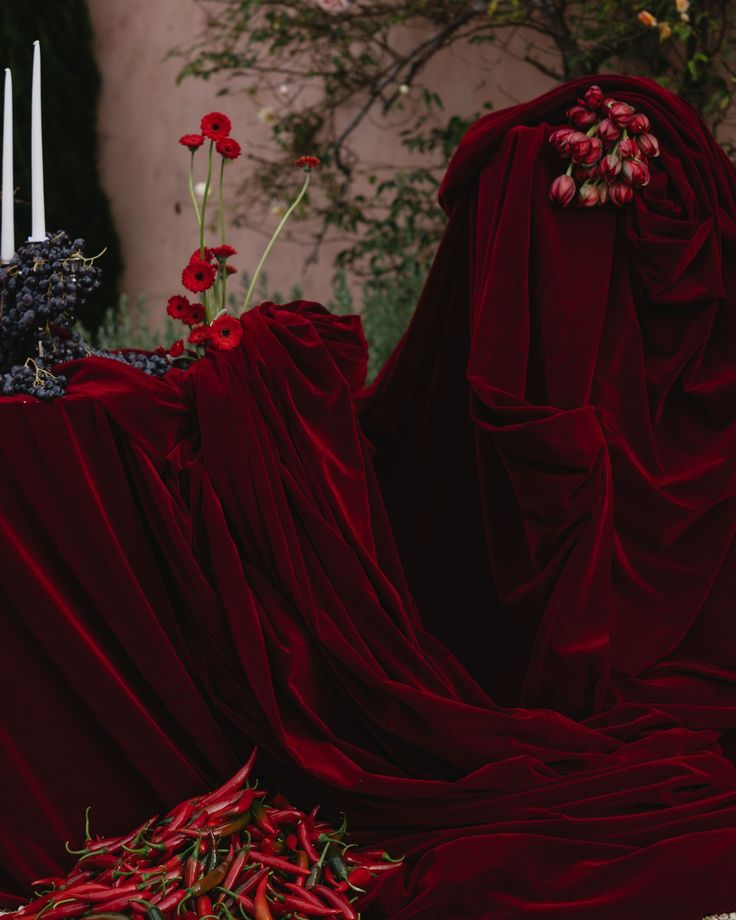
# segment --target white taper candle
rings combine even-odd
[[[0,228],[0,260],[7,261],[12,257],[15,251],[14,216],[14,182],[13,159],[13,119],[12,80],[11,71],[6,67],[5,72],[2,158],[2,202]]]
[[[43,168],[42,132],[41,93],[41,70],[40,47],[39,41],[34,41],[34,47],[32,85],[31,142],[31,164],[32,228],[29,242],[37,242],[46,240]]]

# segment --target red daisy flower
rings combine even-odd
[[[227,137],[230,133],[232,126],[230,119],[224,114],[217,112],[213,112],[204,116],[201,121],[201,132],[208,138],[215,141]]]
[[[190,332],[188,339],[188,342],[194,345],[205,345],[210,340],[211,336],[210,327],[205,325],[194,327]]]
[[[201,251],[199,247],[194,251],[190,257],[190,262],[202,259],[206,262],[210,262],[213,257],[213,250],[208,247],[204,247],[204,256],[199,255]]]
[[[203,144],[205,139],[202,134],[185,134],[179,139],[179,143],[194,152]]]
[[[199,303],[194,303],[189,305],[189,308],[186,314],[183,318],[183,322],[187,325],[192,326],[204,321],[205,315],[205,309],[203,304]]]
[[[187,297],[182,295],[175,295],[169,298],[167,305],[167,314],[173,318],[184,321],[185,316],[187,316],[190,309],[191,305]]]
[[[319,158],[312,156],[301,156],[295,162],[295,166],[302,168],[306,171],[310,172],[315,169],[316,169],[320,162]]]
[[[215,268],[209,263],[198,258],[193,258],[182,273],[182,284],[189,290],[196,293],[205,291],[212,287],[214,283],[216,275]]]
[[[212,346],[219,350],[230,350],[236,347],[240,343],[243,333],[243,329],[238,319],[230,315],[225,314],[221,316],[212,323],[210,327],[211,341]]]
[[[219,260],[225,260],[228,258],[237,254],[237,250],[233,247],[227,244],[222,244],[211,249],[212,256],[213,256]]]
[[[183,353],[184,349],[184,343],[182,338],[173,343],[169,350],[169,354],[173,357],[178,357]]]
[[[218,140],[216,144],[216,151],[226,159],[235,160],[241,153],[241,148],[238,142],[230,137],[223,137]]]

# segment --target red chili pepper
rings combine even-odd
[[[135,883],[129,883],[124,886],[112,889],[106,888],[96,891],[90,891],[85,894],[85,899],[91,902],[101,902],[125,896],[138,895],[138,885]]]
[[[122,896],[110,891],[110,894],[115,894],[115,896],[107,900],[97,903],[95,907],[95,912],[113,912],[125,910],[129,905],[131,900],[131,892]]]
[[[202,864],[197,859],[192,856],[190,856],[187,860],[184,873],[184,884],[186,888],[190,888],[199,877],[202,870]]]
[[[277,836],[278,831],[272,824],[264,807],[261,802],[255,802],[251,810],[256,826],[260,828],[264,833],[270,836]]]
[[[289,882],[285,882],[283,886],[296,896],[307,902],[317,906],[324,906],[320,900],[310,891],[298,885],[298,883]]]
[[[118,857],[112,854],[102,853],[94,853],[87,857],[82,857],[80,864],[87,868],[107,868],[116,866],[118,862]]]
[[[337,888],[338,882],[334,874],[329,866],[325,866],[324,871],[324,877],[328,883],[332,888]]]
[[[211,816],[232,810],[232,808],[240,798],[242,794],[240,791],[236,790],[229,795],[203,806],[203,813]]]
[[[378,873],[390,871],[398,868],[403,864],[399,863],[386,863],[384,862],[380,863],[358,862],[354,860],[350,860],[351,864],[356,866],[358,868],[363,868],[368,870],[369,872]]]
[[[58,887],[67,883],[67,879],[60,877],[45,877],[37,880],[31,883],[32,888],[51,886]]]
[[[270,875],[270,869],[266,867],[256,871],[250,878],[236,889],[236,893],[246,895],[256,888],[261,879]]]
[[[269,819],[274,826],[279,827],[284,824],[296,824],[304,818],[303,814],[295,809],[285,809],[281,810],[273,809],[268,809],[267,812]]]
[[[188,893],[182,889],[178,889],[165,896],[157,905],[158,909],[163,912],[174,909]]]
[[[229,869],[223,880],[222,887],[230,889],[235,885],[237,880],[246,861],[248,854],[249,848],[245,847],[240,850],[233,860]]]
[[[191,896],[198,897],[205,894],[215,887],[221,884],[227,873],[230,865],[225,861],[209,872],[190,887],[188,891]]]
[[[254,908],[255,920],[274,920],[266,897],[266,891],[268,884],[268,875],[265,875],[258,884],[256,895],[254,901]]]
[[[212,914],[212,903],[209,897],[205,895],[196,898],[196,904],[197,916],[201,918],[206,916]]]
[[[247,827],[251,819],[249,812],[244,814],[240,815],[233,820],[219,827],[216,832],[221,837],[228,836]]]
[[[373,879],[371,872],[365,867],[356,867],[349,875],[349,880],[350,884],[359,888],[363,888],[369,885]]]
[[[86,911],[88,906],[86,902],[82,901],[74,901],[76,902],[60,904],[58,907],[51,909],[42,915],[49,920],[62,920],[62,918],[67,918],[79,916]]]
[[[317,806],[305,816],[304,820],[307,826],[310,838],[314,842],[316,842],[317,838],[316,828],[315,827],[316,817],[321,806]]]
[[[330,917],[339,916],[341,912],[338,908],[329,908],[311,903],[290,895],[284,899],[283,906],[287,911],[298,912],[308,917]]]
[[[171,819],[163,831],[163,836],[169,836],[174,832],[183,827],[189,821],[197,807],[196,800],[189,800],[179,805],[170,813]]]
[[[261,863],[269,868],[276,869],[287,874],[294,875],[309,876],[309,870],[294,864],[285,859],[258,851],[251,851],[249,854],[249,860]]]
[[[307,824],[301,820],[297,826],[297,831],[298,839],[302,849],[306,852],[309,858],[312,862],[317,862],[320,857],[310,838]]]
[[[288,834],[285,838],[285,844],[288,849],[292,851],[296,851],[299,845],[297,835],[293,834]]]
[[[200,806],[205,805],[223,798],[235,790],[239,789],[243,786],[251,772],[255,761],[258,749],[255,746],[247,762],[238,772],[225,783],[217,789],[205,796],[200,801]]]
[[[358,920],[358,915],[350,902],[346,899],[344,895],[322,885],[315,885],[313,890],[321,896],[327,903],[339,908],[343,917],[347,920]]]
[[[238,814],[249,811],[256,797],[256,790],[252,788],[244,790],[234,807],[233,811]]]

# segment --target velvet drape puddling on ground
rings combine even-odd
[[[736,431],[736,184],[733,171],[691,109],[650,82],[603,76],[603,90],[647,113],[664,148],[650,184],[627,210],[557,211],[547,203],[547,186],[561,168],[545,139],[589,80],[481,120],[462,142],[442,189],[450,221],[414,321],[374,388],[364,392],[365,345],[357,318],[333,317],[316,304],[264,305],[245,315],[242,345],[159,380],[95,357],[67,365],[69,396],[49,406],[17,397],[0,400],[0,558],[2,569],[0,860],[8,893],[61,866],[65,839],[79,840],[83,808],[93,804],[93,828],[113,834],[227,776],[258,742],[260,771],[272,789],[348,812],[355,835],[408,855],[407,868],[378,888],[366,918],[694,919],[736,907],[736,770],[727,752],[736,716],[733,534]]]

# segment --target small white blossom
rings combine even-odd
[[[201,200],[203,199],[206,187],[206,182],[200,181],[195,184],[194,189],[194,193],[197,198]]]
[[[257,113],[257,118],[261,123],[270,125],[276,121],[276,115],[273,109],[269,106],[262,106]]]
[[[403,95],[409,94],[411,89],[409,85],[405,83],[401,83],[398,87],[398,92]]]

